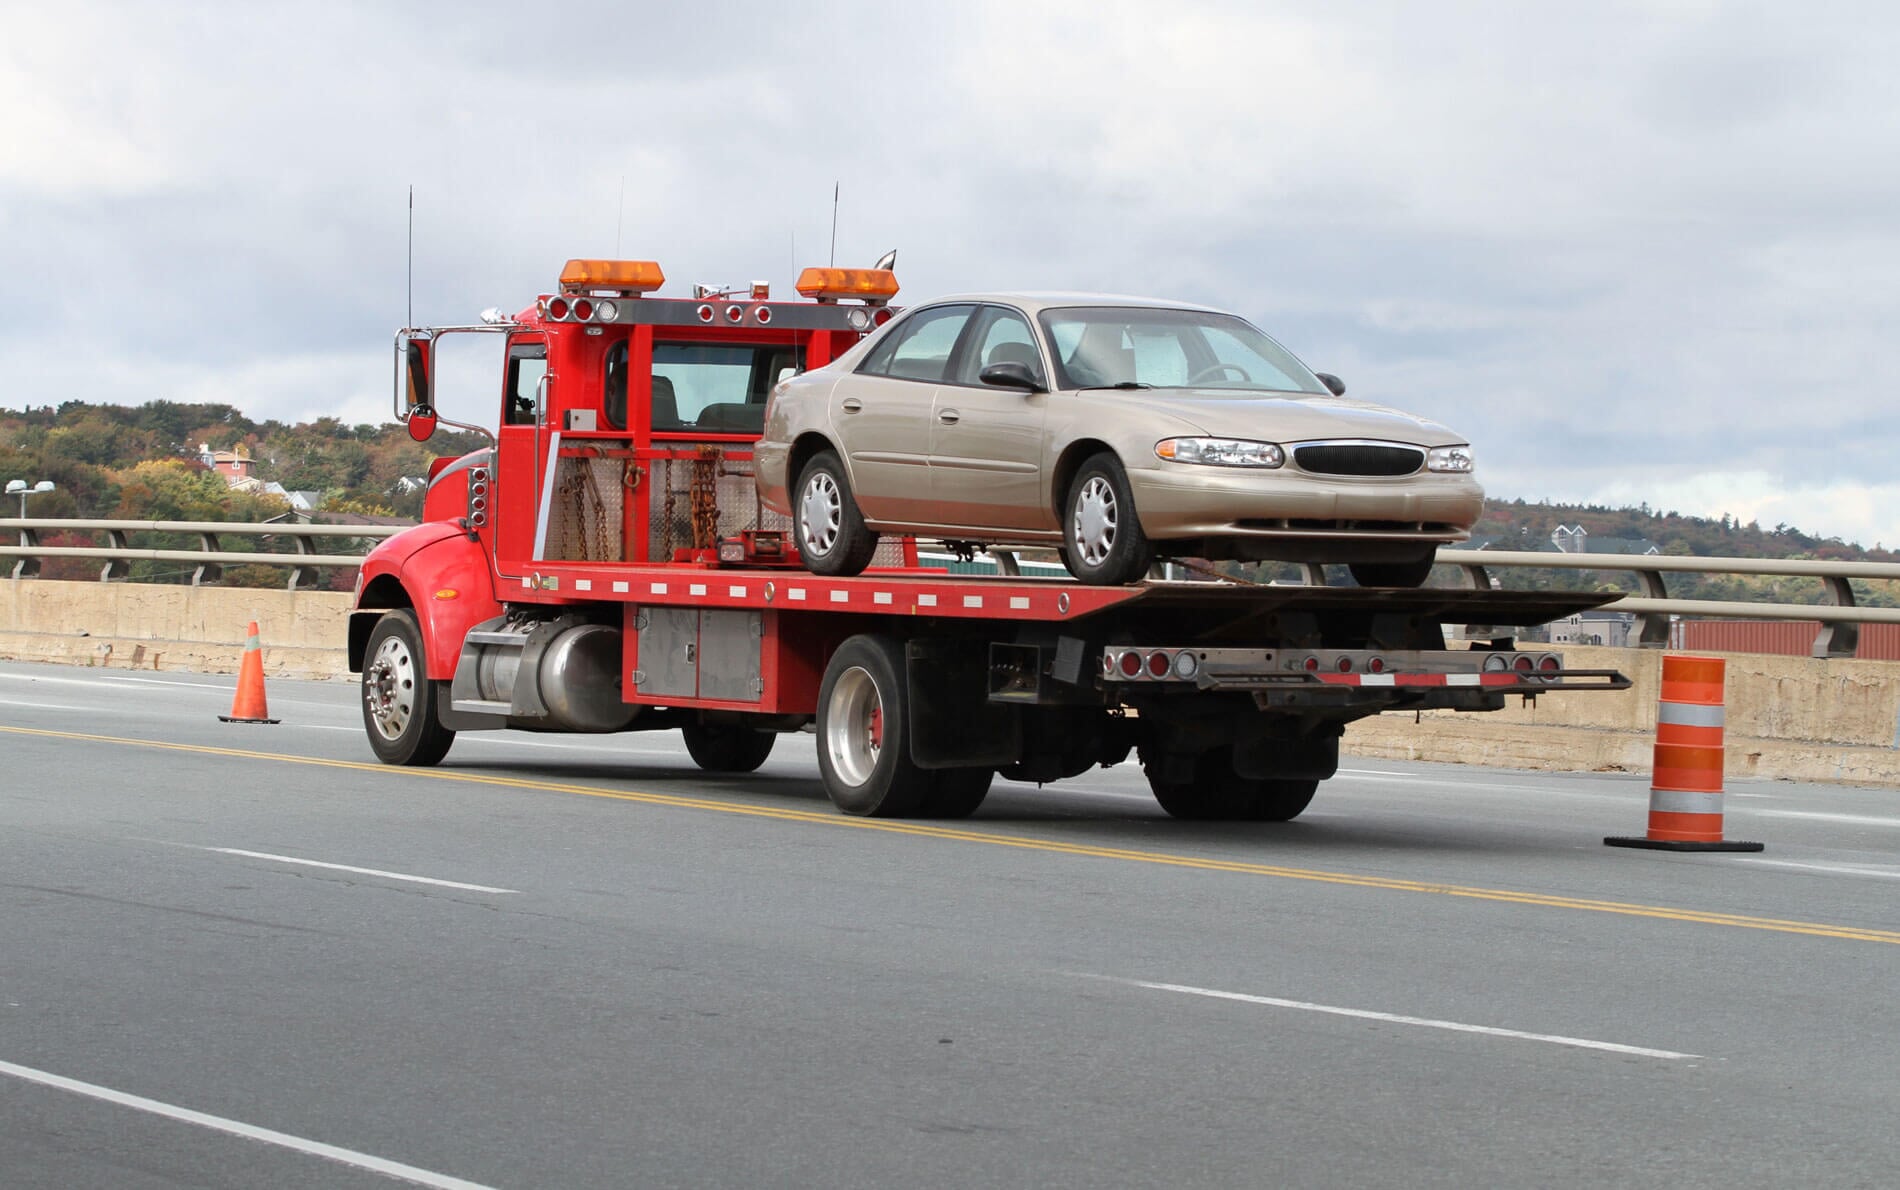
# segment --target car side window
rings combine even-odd
[[[975,308],[969,305],[956,305],[921,310],[911,315],[897,330],[889,345],[880,344],[859,368],[860,373],[879,374],[901,379],[935,382],[945,379],[954,349]]]
[[[956,383],[975,386],[981,384],[980,375],[984,368],[1000,362],[1017,362],[1029,367],[1039,387],[1046,387],[1040,350],[1036,344],[1028,322],[1019,312],[1002,307],[985,305],[978,314],[970,341],[971,346],[964,352],[957,369]]]

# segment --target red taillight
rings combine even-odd
[[[744,308],[735,304],[727,307],[725,314],[728,322],[735,324],[742,322],[744,314]]]
[[[547,307],[548,315],[555,320],[565,320],[568,316],[569,304],[565,298],[557,297],[549,301]]]
[[[1336,666],[1337,670],[1342,673],[1350,673],[1353,667],[1352,659],[1348,656],[1342,656],[1337,659]]]
[[[586,321],[592,317],[594,309],[593,304],[590,300],[584,298],[573,302],[573,313],[577,320]]]
[[[1513,669],[1520,673],[1531,673],[1535,665],[1533,658],[1527,654],[1520,654],[1513,659]]]
[[[1386,664],[1381,657],[1374,656],[1369,659],[1366,666],[1367,671],[1371,673],[1383,673],[1386,668]]]
[[[702,304],[697,308],[696,313],[699,320],[703,323],[712,323],[715,317],[715,312],[713,307],[709,304]]]
[[[1139,654],[1133,650],[1129,650],[1122,653],[1119,660],[1119,665],[1123,674],[1128,677],[1136,677],[1141,673],[1143,663]]]
[[[1538,661],[1538,669],[1544,673],[1555,673],[1561,670],[1561,658],[1554,654],[1545,654]]]
[[[766,325],[770,323],[772,319],[772,312],[770,307],[762,306],[756,308],[756,313],[755,317],[758,324],[762,325]]]
[[[1304,659],[1303,665],[1304,669],[1309,672],[1317,672],[1320,667],[1320,662],[1318,658],[1313,656],[1309,656]]]
[[[1164,652],[1157,651],[1150,653],[1147,659],[1147,670],[1150,677],[1161,678],[1168,676],[1172,666],[1172,659]]]
[[[888,322],[892,316],[891,311],[886,307],[880,307],[873,313],[872,318],[875,325],[881,326]]]

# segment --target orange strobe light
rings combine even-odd
[[[1663,663],[1647,835],[1641,838],[1606,837],[1606,845],[1680,851],[1763,851],[1764,844],[1723,840],[1724,688],[1725,660],[1718,658],[1665,655]]]
[[[834,301],[840,298],[860,298],[873,303],[887,301],[897,293],[899,288],[894,273],[888,270],[826,267],[808,267],[801,272],[795,287],[801,295],[823,301]]]
[[[567,262],[561,273],[560,284],[563,291],[574,292],[609,291],[630,294],[642,294],[662,288],[666,279],[658,262],[585,259],[572,259]]]

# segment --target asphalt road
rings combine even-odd
[[[1043,790],[999,782],[980,814],[963,824],[871,823],[836,816],[822,797],[809,735],[785,736],[763,771],[743,778],[702,778],[672,733],[596,738],[464,734],[436,771],[377,766],[362,738],[352,685],[272,681],[273,726],[224,724],[233,679],[0,664],[0,1187],[552,1187],[1892,1185],[1900,1159],[1891,1119],[1900,1077],[1893,999],[1900,958],[1900,793],[1755,781],[1730,783],[1728,835],[1767,843],[1761,856],[1664,854],[1604,848],[1604,834],[1641,834],[1648,787],[1642,775],[1560,775],[1352,760],[1295,824],[1234,826],[1177,823],[1160,814],[1132,765]]]

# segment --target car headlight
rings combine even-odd
[[[1156,443],[1155,452],[1158,457],[1174,462],[1236,467],[1275,468],[1282,466],[1285,460],[1285,451],[1276,443],[1220,438],[1172,438]]]
[[[1432,447],[1427,454],[1427,469],[1432,472],[1453,473],[1471,473],[1474,467],[1472,448],[1467,445]]]

